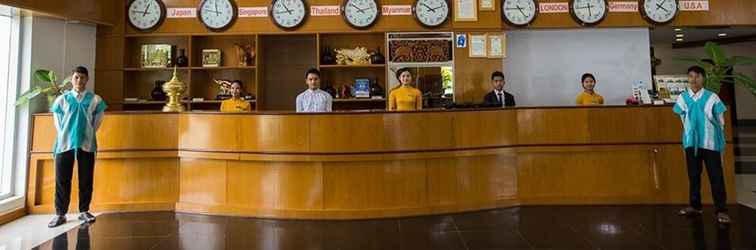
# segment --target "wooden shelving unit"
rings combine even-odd
[[[123,76],[123,97],[151,100],[150,94],[156,85],[156,81],[168,81],[172,76],[173,67],[157,68],[141,68],[141,45],[146,44],[171,44],[175,49],[173,58],[179,56],[179,50],[184,49],[189,62],[189,66],[176,68],[180,79],[187,85],[186,98],[205,98],[202,102],[184,101],[188,109],[219,109],[221,101],[215,100],[218,90],[215,79],[232,80],[242,80],[245,93],[255,96],[256,100],[251,101],[255,110],[263,110],[265,89],[274,92],[268,94],[271,101],[288,103],[288,99],[304,89],[304,79],[300,76],[308,66],[306,64],[319,68],[322,75],[321,84],[337,87],[353,84],[355,78],[371,78],[385,90],[387,65],[383,64],[353,65],[319,65],[320,53],[326,46],[333,49],[363,47],[371,51],[380,50],[385,57],[385,33],[336,33],[285,35],[229,34],[132,34],[126,36]],[[386,108],[386,99],[334,99],[335,109],[351,109]],[[291,53],[270,53],[266,62],[271,65],[264,65],[261,52],[267,49],[271,49],[292,38],[311,36],[311,39],[300,40]],[[217,67],[202,67],[202,49],[220,49],[222,54],[222,64]],[[125,102],[122,103],[124,110],[159,110],[165,102],[155,101]],[[236,44],[248,44],[254,48],[255,58],[249,65],[240,64],[235,49]],[[279,87],[285,82],[290,87],[284,88]],[[263,43],[262,37],[270,41],[279,41]],[[281,65],[294,65],[290,68],[285,68]],[[296,55],[304,51],[309,53]],[[295,65],[290,62],[300,62]]]

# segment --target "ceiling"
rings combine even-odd
[[[753,41],[756,41],[756,26],[726,27],[728,26],[723,27],[662,27],[652,28],[650,34],[652,44],[674,44],[678,45],[685,44],[694,44],[709,41],[733,41],[744,40],[740,38],[749,38]],[[678,39],[677,34],[682,34],[683,42],[675,41]],[[726,34],[726,36],[720,36],[720,34]]]

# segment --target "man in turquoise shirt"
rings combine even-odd
[[[678,215],[697,216],[702,214],[701,189],[701,176],[704,164],[710,181],[717,222],[725,224],[730,223],[730,218],[727,213],[726,204],[726,195],[721,156],[725,147],[724,118],[725,106],[716,94],[703,88],[703,82],[705,78],[705,70],[698,66],[693,66],[688,70],[689,90],[681,93],[676,102],[673,111],[681,117],[683,125],[683,136],[682,141],[686,158],[689,181],[689,198],[690,206],[679,211]]]
[[[72,81],[73,89],[56,98],[51,108],[54,122],[57,132],[55,144],[53,150],[55,160],[56,176],[55,206],[57,215],[47,226],[56,227],[65,223],[70,199],[72,173],[74,160],[78,161],[79,193],[79,208],[80,214],[79,219],[87,223],[95,222],[95,218],[89,211],[93,188],[93,176],[95,157],[95,152],[97,151],[96,132],[100,125],[107,106],[101,97],[85,89],[88,79],[88,70],[80,65],[73,70]]]

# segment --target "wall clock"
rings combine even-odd
[[[537,0],[504,0],[502,3],[502,19],[508,24],[514,26],[524,26],[528,25],[534,21],[536,16],[539,12],[538,8],[538,4]]]
[[[308,4],[303,0],[273,0],[271,7],[271,17],[276,25],[283,29],[291,30],[298,27],[304,23],[308,15]]]
[[[234,0],[203,0],[198,7],[198,17],[201,22],[208,29],[215,32],[221,32],[231,27],[237,19],[238,11],[238,7]]]
[[[426,27],[432,28],[437,27],[445,23],[449,19],[450,11],[449,2],[446,0],[416,0],[413,6],[413,12],[416,20],[422,25]]]
[[[608,3],[604,0],[572,0],[570,3],[569,8],[571,16],[580,24],[585,26],[598,24],[607,16],[608,12]]]
[[[127,8],[127,15],[130,26],[135,29],[141,31],[152,31],[158,28],[162,24],[166,17],[166,8],[164,4],[161,0],[131,0]]]
[[[679,12],[679,4],[678,0],[639,0],[639,6],[642,16],[647,20],[652,23],[659,24],[665,24],[671,22],[676,17]]]
[[[343,5],[342,3],[343,16],[347,24],[357,29],[367,29],[376,23],[381,13],[380,11],[381,7],[377,0],[344,0]]]

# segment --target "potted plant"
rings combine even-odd
[[[735,66],[751,65],[756,64],[756,58],[741,56],[728,57],[720,46],[713,42],[707,42],[704,47],[709,58],[677,58],[677,60],[695,64],[705,69],[706,75],[704,83],[704,87],[712,92],[719,93],[723,84],[739,84],[749,89],[752,94],[756,97],[756,84],[752,78],[742,73],[732,73]]]
[[[37,84],[37,86],[33,87],[28,91],[20,95],[15,105],[18,106],[26,104],[39,95],[46,95],[48,102],[48,106],[52,106],[55,99],[70,87],[71,77],[67,77],[60,83],[57,82],[57,76],[52,70],[41,69],[34,72],[34,77],[42,84]]]

